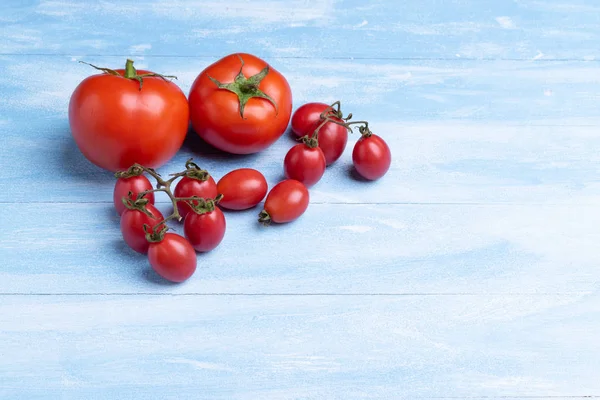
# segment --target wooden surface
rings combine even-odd
[[[600,133],[599,4],[594,0],[312,1],[76,1],[3,1],[0,5],[0,216],[0,399],[386,399],[457,398],[564,399],[600,397],[600,299],[598,295],[600,224]],[[311,204],[305,216],[291,224],[264,229],[256,223],[257,210],[227,214],[228,232],[219,249],[198,257],[199,269],[192,279],[181,285],[166,284],[150,271],[146,260],[123,245],[112,205],[113,177],[87,162],[71,141],[66,106],[77,83],[94,72],[76,60],[118,68],[131,56],[138,66],[177,76],[186,95],[196,74],[216,59],[239,50],[264,58],[289,79],[296,108],[307,101],[343,101],[344,111],[371,122],[372,129],[388,141],[394,158],[390,172],[378,182],[361,182],[351,172],[352,136],[344,156],[311,191]],[[262,170],[272,186],[282,175],[282,158],[294,140],[287,134],[262,154],[233,158],[210,150],[191,133],[180,153],[159,172],[175,173],[191,155],[216,177],[243,165]],[[160,209],[169,210],[164,198],[159,198]]]

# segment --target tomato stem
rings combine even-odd
[[[156,227],[153,231],[147,224],[143,224],[143,228],[146,234],[145,236],[147,241],[151,243],[154,243],[162,241],[165,235],[169,228],[164,222],[164,221],[154,226]],[[156,229],[156,228],[162,225],[161,229]]]
[[[153,216],[150,212],[146,207],[149,201],[147,198],[143,198],[140,196],[136,197],[136,199],[133,199],[133,192],[129,191],[127,196],[122,198],[122,201],[125,207],[130,210],[137,210],[142,212],[151,218]]]
[[[164,75],[156,73],[150,73],[138,74],[137,71],[133,65],[134,61],[127,58],[125,66],[124,73],[122,74],[112,69],[102,67],[98,67],[92,64],[83,61],[79,61],[79,62],[90,66],[107,74],[117,76],[121,76],[127,79],[135,80],[139,82],[139,90],[141,91],[143,84],[143,78],[148,77],[157,77],[161,78],[166,81],[168,77],[169,78],[177,79],[177,77],[172,75]]]
[[[269,214],[266,210],[262,210],[259,214],[259,218],[258,221],[265,226],[266,226],[270,225],[272,220]]]
[[[246,119],[244,116],[244,110],[247,103],[251,98],[261,98],[265,99],[271,103],[275,109],[277,115],[278,113],[278,106],[273,98],[258,88],[263,79],[268,75],[270,68],[268,65],[255,75],[247,77],[243,74],[244,61],[239,53],[238,55],[241,65],[238,75],[235,77],[233,82],[223,83],[210,76],[207,77],[218,87],[216,88],[227,90],[237,95],[239,104],[239,111],[242,119]]]
[[[191,158],[186,161],[185,165],[187,170],[180,174],[184,175],[174,174],[169,175],[171,176],[184,176],[204,182],[210,178],[210,174],[205,170],[201,169],[196,163],[192,162]]]
[[[306,135],[300,138],[299,141],[302,141],[306,146],[310,148],[314,148],[318,147],[319,142],[318,141],[318,130],[311,136]]]
[[[218,194],[214,199],[207,199],[201,198],[197,196],[193,196],[190,198],[178,198],[178,200],[186,200],[192,210],[198,214],[202,214],[209,213],[215,210],[217,203],[222,200],[223,196],[222,194]]]

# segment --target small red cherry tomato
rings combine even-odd
[[[184,223],[184,232],[185,236],[196,251],[201,252],[207,252],[212,250],[218,246],[222,241],[224,237],[226,228],[226,221],[223,212],[216,206],[214,210],[202,213],[198,213],[193,211],[187,214]]]
[[[268,184],[262,173],[257,170],[249,168],[241,168],[229,172],[220,179],[217,184],[217,193],[224,195],[219,204],[222,208],[233,210],[243,210],[255,207],[259,203],[265,198],[268,190]]]
[[[287,179],[280,182],[271,189],[265,201],[264,208],[259,215],[259,223],[268,224],[271,222],[282,223],[290,222],[300,217],[307,209],[309,202],[309,191],[303,183],[293,179]]]
[[[348,130],[344,126],[331,122],[327,122],[319,129],[318,134],[319,146],[323,151],[326,161],[326,166],[330,165],[340,158],[344,151],[348,140]],[[293,114],[291,124],[292,130],[299,138],[306,135],[311,136],[323,121],[320,117],[322,113],[328,110],[334,111],[332,107],[323,103],[314,102],[307,103],[298,108]],[[342,120],[334,116],[329,116],[333,120],[343,124]]]
[[[371,133],[367,133],[360,138],[355,144],[352,155],[353,163],[356,170],[361,176],[369,180],[375,180],[380,178],[386,174],[391,164],[391,152],[386,142],[380,137]]]
[[[284,173],[286,178],[298,180],[303,183],[306,187],[310,187],[317,183],[322,177],[326,168],[326,160],[322,150],[318,147],[311,147],[303,142],[294,146],[289,150],[284,159]]]
[[[126,208],[122,200],[123,197],[128,197],[128,193],[132,191],[132,199],[135,200],[138,194],[145,191],[153,189],[151,182],[143,174],[138,176],[134,176],[127,178],[121,178],[117,179],[113,193],[113,202],[118,215],[121,215],[125,212]],[[155,204],[155,196],[153,192],[147,194],[143,197],[148,199],[150,204]]]
[[[218,195],[217,186],[212,176],[208,175],[205,180],[198,178],[188,176],[184,176],[176,185],[173,194],[176,197],[180,197],[185,198],[195,196],[206,199],[209,198],[214,198]],[[184,201],[178,201],[177,204],[180,215],[184,218],[191,210],[190,205]]]
[[[163,215],[153,204],[146,204],[145,208],[150,212],[151,216],[146,215],[144,212],[136,209],[127,209],[121,216],[120,223],[120,227],[123,239],[133,250],[143,254],[147,253],[149,245],[150,244],[146,238],[146,233],[144,229],[144,223],[153,231],[157,224],[163,220]]]
[[[195,250],[188,241],[180,235],[172,233],[166,233],[163,239],[158,242],[151,243],[148,250],[148,258],[151,266],[156,273],[166,279],[173,282],[183,282],[193,275],[197,266],[197,260]]]

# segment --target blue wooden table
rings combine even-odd
[[[600,396],[600,294],[598,290],[600,259],[600,46],[600,4],[595,0],[302,1],[298,0],[148,1],[3,0],[0,6],[0,216],[0,399],[263,399],[576,398]],[[240,51],[261,56],[289,79],[296,108],[309,101],[342,101],[345,111],[370,121],[373,130],[388,141],[394,158],[389,173],[379,181],[368,183],[351,178],[351,148],[358,134],[351,135],[348,150],[311,191],[311,205],[295,223],[265,229],[256,222],[257,210],[227,214],[228,228],[223,244],[211,253],[198,256],[198,272],[183,285],[166,284],[149,271],[147,260],[125,246],[112,205],[113,176],[87,162],[73,143],[67,119],[69,97],[79,82],[94,72],[78,60],[119,69],[129,56],[139,67],[176,75],[185,94],[200,70],[224,55]],[[174,159],[158,171],[166,174],[178,171],[190,156],[217,177],[236,167],[261,169],[272,186],[281,177],[283,156],[294,140],[287,134],[268,150],[250,157],[229,157],[206,150],[191,136]]]

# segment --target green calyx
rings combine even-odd
[[[318,132],[316,132],[311,136],[306,135],[298,139],[300,141],[304,143],[307,147],[312,148],[316,148],[319,146],[318,137]]]
[[[149,202],[148,198],[143,198],[139,196],[136,198],[133,197],[133,192],[129,191],[127,196],[121,198],[122,202],[127,209],[132,210],[137,210],[145,214],[150,217],[155,218],[155,216],[145,207]]]
[[[115,172],[114,176],[118,179],[120,178],[127,179],[132,177],[139,176],[143,175],[144,171],[144,170],[140,165],[136,164],[134,164],[128,169],[124,171],[119,171]]]
[[[191,158],[187,160],[186,165],[186,171],[185,176],[189,177],[189,178],[198,180],[204,182],[210,178],[210,174],[205,170],[199,167],[196,163],[192,162]]]
[[[372,133],[368,126],[368,125],[365,121],[365,125],[359,127],[359,133],[363,136],[361,137],[367,138],[372,136]]]
[[[244,64],[242,57],[238,55],[240,59],[241,65],[240,70],[233,82],[227,83],[223,83],[209,76],[210,80],[217,85],[218,88],[227,90],[237,95],[240,106],[240,115],[243,120],[244,118],[244,110],[247,103],[251,98],[262,98],[268,100],[275,108],[276,112],[278,112],[278,107],[274,99],[259,89],[260,82],[269,74],[269,66],[267,66],[257,74],[250,77],[245,77],[242,71]]]
[[[138,74],[136,70],[133,65],[134,61],[127,58],[124,73],[122,74],[112,69],[100,67],[94,65],[86,62],[80,61],[79,62],[90,66],[105,73],[110,75],[119,76],[129,79],[135,80],[139,82],[139,90],[141,91],[143,84],[143,78],[150,77],[159,77],[166,81],[168,77],[176,79],[178,78],[175,76],[167,75],[163,75],[155,73],[150,73]]]
[[[262,210],[259,214],[258,222],[265,226],[269,226],[270,225],[272,221],[271,217],[267,211],[266,210]]]
[[[157,224],[153,230],[149,225],[145,224],[143,226],[144,231],[146,240],[150,243],[157,243],[163,240],[165,235],[170,228],[164,223]]]
[[[217,204],[221,201],[224,196],[222,194],[218,194],[214,199],[207,199],[201,198],[197,196],[193,196],[186,200],[191,209],[196,213],[201,215],[209,213],[215,210]]]

